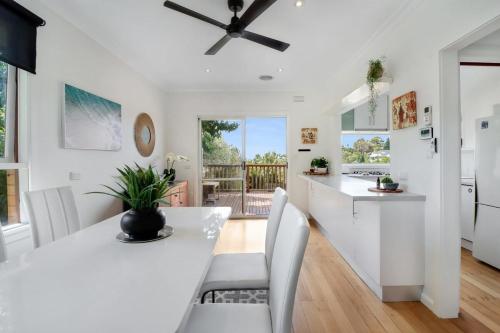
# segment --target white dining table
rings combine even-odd
[[[163,240],[147,243],[121,243],[115,237],[120,231],[120,215],[111,218],[0,265],[0,333],[101,333],[137,333],[176,332],[185,322],[211,261],[214,247],[222,227],[231,214],[231,208],[164,208],[168,224],[174,227],[173,235]]]

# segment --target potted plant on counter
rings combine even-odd
[[[311,162],[311,168],[314,168],[315,172],[318,173],[324,173],[324,174],[328,173],[328,169],[329,161],[324,157],[317,157],[319,158],[314,158]]]
[[[395,183],[392,179],[391,177],[387,176],[380,181],[382,189],[383,189],[391,191],[395,191],[399,187],[399,183]]]
[[[122,200],[128,204],[131,208],[128,212],[124,214],[121,220],[121,227],[124,233],[134,240],[145,240],[157,238],[159,232],[165,225],[165,215],[159,208],[160,203],[169,204],[163,200],[169,188],[168,184],[169,178],[162,178],[151,166],[144,168],[136,164],[135,168],[125,165],[122,169],[118,168],[119,175],[116,183],[118,190],[104,184],[103,186],[110,192],[90,192],[90,194],[102,194],[111,196]]]

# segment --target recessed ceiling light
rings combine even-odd
[[[210,68],[206,68],[205,71],[206,73],[210,73],[211,71],[211,69]]]
[[[280,72],[280,73],[284,71],[284,69],[282,68],[278,68],[278,72]]]
[[[260,78],[259,79],[263,81],[270,81],[274,79],[274,77],[270,75],[262,75],[258,77]]]
[[[295,2],[295,6],[298,7],[302,7],[304,5],[304,1],[306,0],[296,0]]]

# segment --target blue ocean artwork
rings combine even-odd
[[[121,149],[122,141],[121,105],[70,85],[65,84],[64,89],[64,147],[72,149],[86,149],[116,151]]]

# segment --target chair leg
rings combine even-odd
[[[202,305],[203,304],[205,303],[205,299],[206,295],[211,291],[207,291],[203,293],[200,301]]]
[[[212,291],[212,302],[214,305],[215,301],[215,291],[216,290]]]

